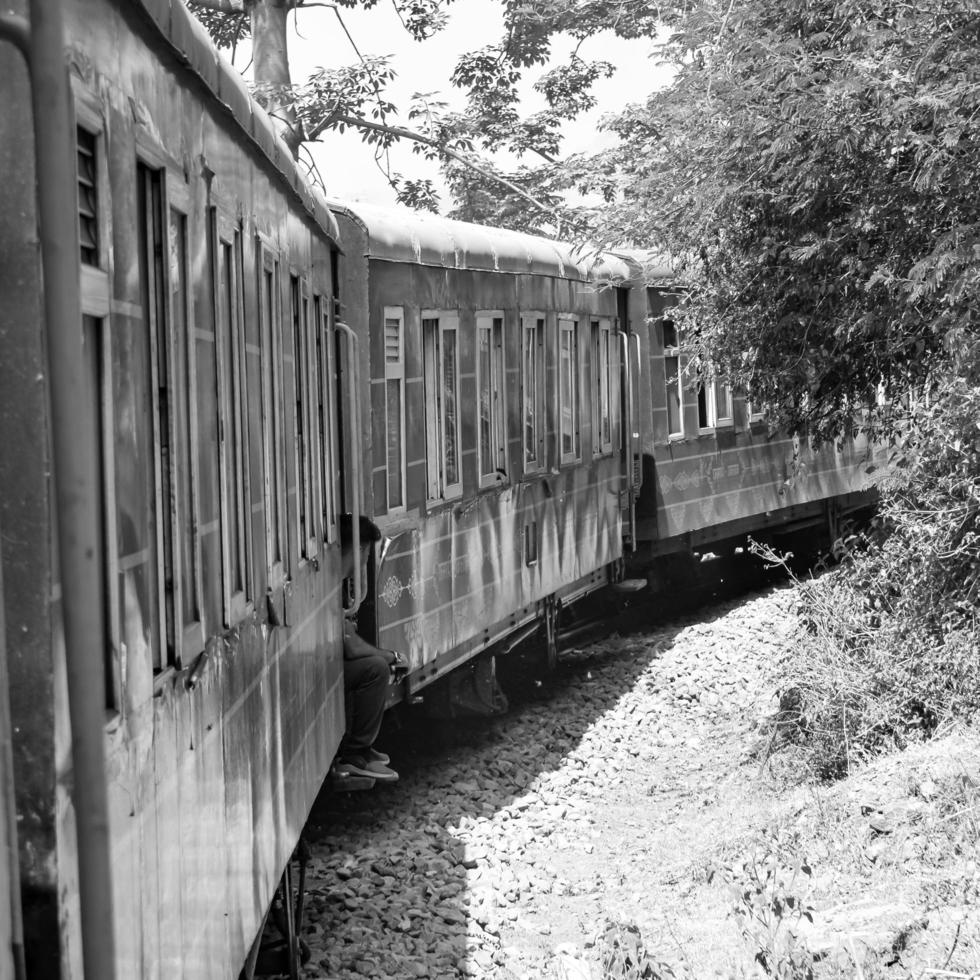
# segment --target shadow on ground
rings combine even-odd
[[[624,637],[622,644],[589,646],[587,640],[548,678],[534,670],[535,658],[510,657],[500,664],[499,678],[511,705],[503,717],[433,722],[417,709],[390,714],[378,742],[401,775],[399,783],[360,793],[320,792],[305,832],[316,856],[310,878],[308,941],[314,952],[309,969],[312,976],[415,977],[511,977],[492,953],[494,924],[471,893],[471,882],[481,857],[468,851],[459,833],[471,821],[498,817],[512,820],[516,835],[534,835],[533,827],[519,827],[521,800],[542,776],[559,768],[593,724],[633,687],[650,662],[659,657],[689,620],[684,616],[709,603],[771,585],[776,576],[745,555],[721,560],[681,595],[644,599],[604,623],[603,634]],[[645,642],[649,632],[656,632],[657,644]],[[498,888],[520,887],[505,881]]]

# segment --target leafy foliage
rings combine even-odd
[[[980,633],[977,621],[980,592],[980,366],[974,349],[961,359],[960,369],[914,408],[915,425],[895,454],[893,479],[884,489],[879,516],[871,533],[852,536],[838,545],[844,564],[830,575],[800,583],[800,611],[805,630],[802,644],[785,668],[786,682],[800,693],[798,728],[812,769],[819,777],[838,777],[873,754],[929,737],[951,719],[974,717],[980,710]]]
[[[208,31],[217,47],[223,50],[232,50],[241,42],[251,37],[251,20],[245,12],[226,13],[211,9],[208,5],[197,0],[187,0],[187,6]]]
[[[679,0],[666,5],[609,0],[506,0],[503,37],[460,57],[450,79],[467,100],[456,112],[430,94],[412,100],[406,126],[386,92],[394,73],[386,58],[362,58],[352,66],[323,68],[307,80],[258,79],[277,98],[291,91],[297,140],[352,128],[377,149],[380,162],[393,142],[410,139],[419,153],[442,165],[455,205],[453,216],[545,234],[595,238],[608,244],[656,249],[674,256],[688,300],[677,316],[696,367],[707,363],[768,408],[771,422],[822,439],[847,437],[861,427],[883,436],[906,424],[904,394],[927,386],[979,324],[980,200],[973,190],[980,157],[980,20],[959,0],[930,0],[914,5],[885,0]],[[674,72],[671,85],[607,118],[602,126],[618,141],[612,150],[562,159],[562,137],[569,120],[594,106],[593,87],[613,66],[581,54],[590,38],[609,34],[658,42],[659,60]],[[412,37],[427,38],[444,24],[447,0],[399,0],[399,11]],[[406,180],[388,172],[403,201],[428,208],[439,206],[431,180]],[[523,115],[519,98],[525,76],[534,71],[545,108]],[[503,149],[519,161],[505,172],[484,157]],[[576,42],[565,62],[552,61],[559,35]],[[568,198],[592,194],[592,205],[569,207]],[[337,7],[372,7],[377,0],[345,0]],[[220,37],[220,16],[212,11],[208,25]],[[254,13],[275,0],[253,0]],[[301,12],[303,3],[282,1],[284,7]]]
[[[606,920],[595,941],[595,950],[603,978],[610,980],[669,980],[676,975],[671,966],[652,953],[647,947],[640,929],[635,923]]]
[[[612,153],[622,196],[603,218],[607,238],[627,236],[637,246],[660,242],[679,259],[690,292],[683,318],[691,344],[792,428],[823,438],[850,434],[860,424],[885,433],[902,421],[901,396],[926,382],[934,361],[955,347],[959,337],[976,329],[980,215],[973,177],[980,159],[980,22],[956,0],[930,0],[913,6],[873,0],[756,0],[743,6],[704,2],[680,18],[662,53],[678,70],[672,86],[606,122],[622,141]]]

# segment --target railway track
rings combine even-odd
[[[548,683],[516,689],[517,674],[501,674],[511,699],[511,713],[501,718],[427,725],[419,718],[382,735],[403,778],[398,785],[371,793],[321,796],[306,832],[312,846],[305,941],[311,949],[309,976],[352,979],[366,977],[537,977],[557,945],[581,942],[597,928],[605,909],[618,904],[621,917],[651,917],[655,892],[684,874],[684,848],[668,825],[692,804],[702,809],[694,788],[708,758],[731,755],[730,742],[750,718],[769,710],[764,667],[786,630],[787,591],[777,588],[746,595],[747,575],[736,583],[716,581],[714,591],[738,591],[740,598],[714,598],[691,613],[670,618],[630,611],[602,636],[563,652],[558,671]],[[645,899],[629,886],[631,855],[623,845],[638,835],[666,861],[661,873],[648,881]]]

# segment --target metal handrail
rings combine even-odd
[[[354,608],[358,609],[364,597],[364,584],[361,580],[360,539],[360,497],[362,476],[360,456],[356,449],[360,427],[356,380],[358,364],[358,339],[352,328],[338,320],[335,325],[344,335],[348,348],[348,389],[350,438],[348,442],[352,472],[352,541],[354,561]]]

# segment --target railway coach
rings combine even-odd
[[[343,731],[342,618],[338,514],[354,506],[339,446],[335,356],[352,341],[334,326],[338,229],[324,201],[309,189],[269,120],[181,2],[151,0],[17,0],[0,21],[4,110],[0,117],[0,339],[2,621],[3,686],[0,725],[4,888],[0,905],[0,976],[231,978],[254,965],[255,942],[277,887],[289,888],[289,860]]]
[[[763,405],[756,404],[713,372],[711,363],[690,363],[671,312],[684,297],[674,284],[671,268],[645,255],[623,254],[631,268],[626,319],[639,364],[635,419],[643,493],[637,504],[629,566],[648,577],[653,592],[671,592],[691,570],[689,561],[699,552],[729,553],[752,537],[814,553],[814,546],[835,542],[843,520],[873,507],[877,483],[887,466],[887,449],[861,437],[814,446],[805,434],[771,430]]]
[[[703,366],[703,378],[686,359],[670,311],[682,298],[669,267],[632,253],[587,253],[553,241],[401,210],[354,203],[333,205],[345,246],[338,291],[341,314],[360,342],[358,373],[366,379],[353,428],[360,434],[353,452],[364,472],[364,502],[386,537],[369,571],[360,629],[407,655],[411,673],[390,699],[430,697],[422,690],[463,663],[492,665],[493,654],[511,651],[522,638],[537,635],[552,667],[572,603],[606,586],[663,593],[682,586],[700,551],[733,551],[752,535],[808,543],[834,537],[841,517],[868,506],[873,498],[873,454],[862,440],[815,448],[804,438],[770,431],[763,412]],[[474,683],[439,685],[439,710],[494,710],[492,670],[476,672]]]
[[[360,340],[361,373],[369,380],[358,422],[365,469],[365,504],[386,537],[370,576],[364,627],[375,633],[381,646],[403,651],[411,673],[392,698],[409,697],[475,656],[513,648],[520,638],[542,630],[548,657],[554,660],[558,609],[620,578],[624,520],[629,521],[638,488],[629,454],[630,402],[622,397],[631,373],[621,319],[627,298],[625,289],[597,287],[598,280],[623,280],[630,271],[625,262],[609,255],[582,254],[562,243],[401,210],[353,204],[334,206],[346,252],[340,279],[340,313]]]

